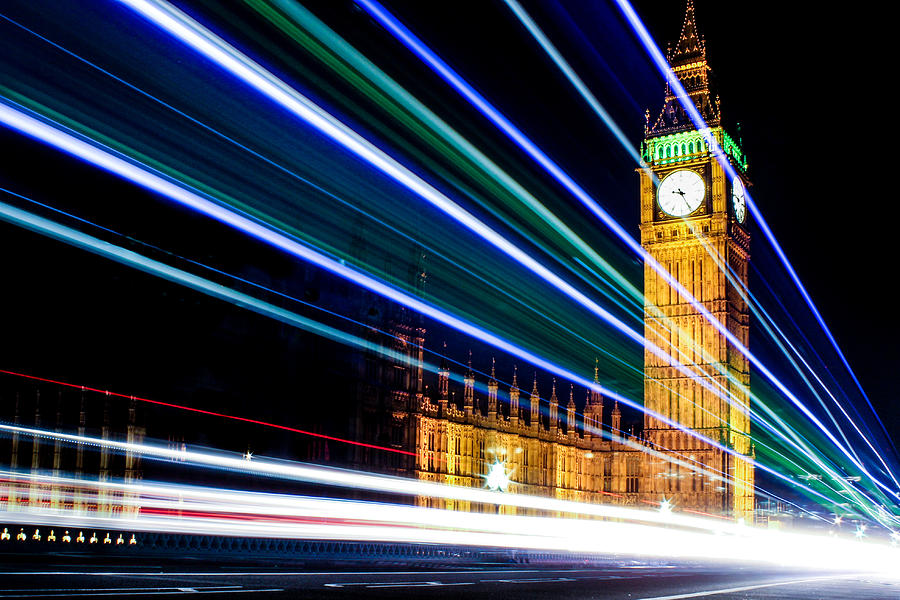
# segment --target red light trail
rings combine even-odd
[[[416,456],[416,453],[398,449],[360,442],[313,432],[287,426],[249,418],[221,413],[212,411],[125,394],[113,392],[76,384],[0,369],[0,373],[36,381],[53,384],[76,389],[104,394],[120,398],[129,399],[155,405],[161,406],[243,422],[274,428],[295,433],[352,445],[412,456]]]

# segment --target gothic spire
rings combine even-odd
[[[509,418],[512,423],[518,423],[519,415],[519,401],[520,391],[517,382],[517,366],[514,364],[514,372],[512,380],[512,384],[509,393],[510,402],[509,407]]]
[[[472,368],[472,353],[469,349],[468,368],[464,381],[464,410],[468,416],[469,415],[473,414],[475,404],[474,391],[475,377]]]
[[[720,108],[712,89],[711,71],[707,62],[705,42],[697,27],[693,0],[686,0],[685,14],[680,35],[675,45],[669,47],[667,57],[672,70],[687,94],[687,98],[678,98],[678,91],[668,82],[666,86],[666,96],[664,105],[658,116],[646,130],[648,138],[695,129],[694,124],[682,106],[683,101],[692,101],[695,105],[706,123],[711,127],[720,126],[721,118]]]
[[[449,378],[450,372],[446,357],[447,353],[447,345],[445,340],[443,343],[443,350],[441,362],[439,370],[439,397],[444,402],[449,398]]]
[[[442,347],[443,349],[441,358],[440,369],[441,372],[449,372],[449,367],[446,356],[447,354],[447,344],[445,340]]]
[[[668,59],[673,65],[677,63],[689,62],[700,59],[705,59],[706,54],[705,45],[705,41],[699,33],[697,28],[693,0],[687,0],[684,19],[680,36],[674,48],[670,50]]]
[[[540,427],[541,418],[540,415],[540,400],[537,381],[537,375],[535,371],[534,376],[533,388],[530,397],[530,411],[529,415],[530,425],[532,429],[536,429]]]

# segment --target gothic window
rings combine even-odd
[[[685,144],[682,144],[681,147],[681,154],[683,155],[687,154],[686,149],[686,148]]]
[[[694,152],[694,143],[692,142],[690,142],[688,146],[688,150],[690,154],[693,154]]]
[[[626,493],[636,493],[638,490],[638,472],[639,466],[637,460],[632,457],[628,457],[626,461]]]
[[[672,149],[671,146],[666,146],[666,158],[670,158]]]

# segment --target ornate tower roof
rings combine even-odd
[[[699,34],[696,23],[693,0],[687,0],[686,6],[686,10],[681,33],[674,50],[670,46],[668,56],[670,63],[674,64],[676,61],[681,64],[685,64],[699,60],[705,60],[706,56],[705,41]]]
[[[705,40],[699,33],[696,22],[693,0],[687,0],[684,20],[680,36],[674,46],[670,46],[667,53],[668,62],[684,88],[689,99],[693,102],[710,128],[720,125],[721,113],[718,96],[712,90],[711,71],[707,62]],[[656,120],[651,123],[648,119],[646,138],[694,129],[694,125],[682,107],[674,89],[667,82],[665,102]]]

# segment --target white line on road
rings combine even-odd
[[[411,581],[407,582],[358,582],[326,583],[324,587],[336,588],[355,587],[364,587],[368,589],[387,588],[416,587],[437,587],[448,586],[473,585],[475,582],[460,582],[446,583],[438,581]]]
[[[453,586],[474,585],[474,582],[454,582],[450,583],[434,582],[412,582],[405,584],[374,584],[365,586],[368,589],[403,588],[410,587],[436,587]]]
[[[23,592],[72,592],[76,591],[81,592],[129,591],[164,591],[175,590],[188,591],[188,588],[180,587],[145,587],[84,588],[36,588],[5,590],[0,590],[0,594],[16,593]],[[192,586],[191,590],[217,590],[240,589],[244,586],[236,585],[224,585],[222,586]]]
[[[576,581],[576,578],[565,578],[562,577],[558,578],[532,578],[510,579],[482,579],[481,582],[484,583],[496,582],[503,583],[511,583],[515,584],[522,583],[558,582],[567,582]],[[592,579],[590,578],[582,578],[585,579]]]
[[[383,575],[387,573],[394,575],[432,575],[455,574],[467,572],[473,572],[490,574],[515,573],[557,573],[590,572],[609,570],[608,568],[597,568],[595,569],[560,569],[552,570],[530,569],[507,569],[468,571],[452,570],[430,571],[383,571],[349,572],[338,571],[324,572],[233,571],[229,572],[217,571],[192,572],[170,571],[123,571],[117,572],[71,571],[0,571],[0,575],[55,576],[161,576],[197,576],[220,577],[245,576],[334,576]]]
[[[171,589],[160,588],[161,591],[127,591],[127,596],[158,595],[206,594],[247,593],[274,592],[283,592],[284,588],[258,589],[220,589],[187,588]],[[122,591],[87,592],[77,589],[73,589],[62,593],[42,593],[36,594],[30,593],[0,594],[0,598],[30,598],[63,597],[123,596]],[[27,590],[16,590],[22,592]]]
[[[641,598],[636,600],[680,600],[724,594],[735,593],[771,587],[809,583],[844,578],[853,577],[857,575],[837,575],[807,579],[795,580],[755,585],[722,589],[693,592],[682,594]]]

